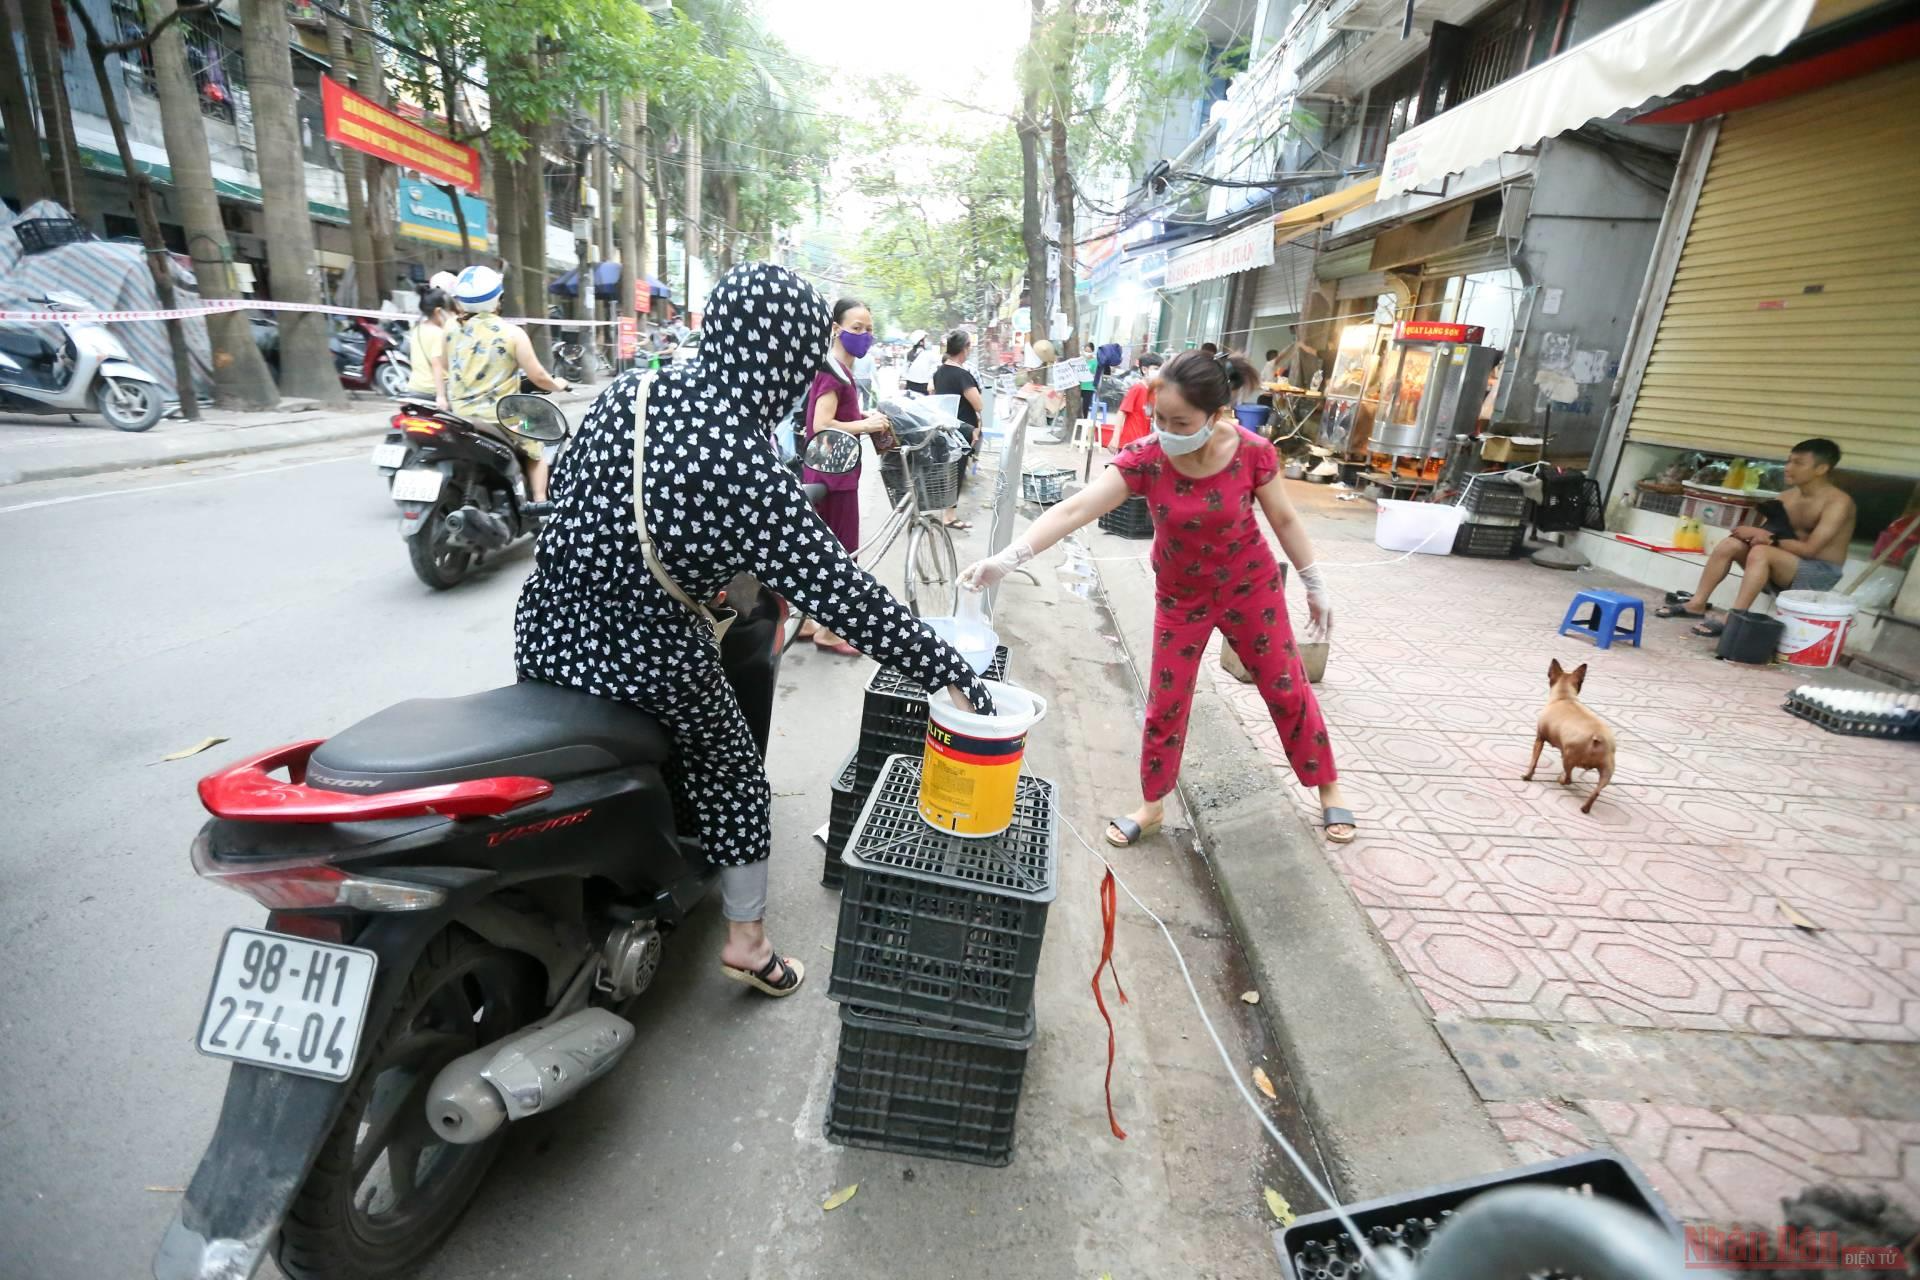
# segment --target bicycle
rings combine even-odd
[[[855,560],[871,572],[883,560],[904,530],[906,535],[904,584],[906,605],[917,616],[948,616],[957,608],[958,564],[950,530],[934,515],[956,504],[965,455],[949,463],[915,465],[910,456],[923,450],[934,438],[930,432],[915,444],[904,444],[881,458],[881,476],[894,505],[877,536],[862,547]]]

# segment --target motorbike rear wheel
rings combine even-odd
[[[392,360],[384,360],[376,367],[374,378],[376,389],[383,395],[389,398],[398,399],[405,395],[411,379],[411,371]]]
[[[153,426],[161,416],[164,408],[159,388],[152,383],[117,377],[102,377],[94,391],[95,408],[108,422],[119,430],[130,432],[144,432]]]
[[[428,1124],[424,1100],[435,1075],[453,1059],[518,1030],[541,1014],[538,976],[525,957],[491,946],[456,926],[429,943],[371,1049],[365,1066],[282,1226],[276,1252],[277,1263],[293,1280],[377,1280],[410,1275],[455,1226],[500,1150],[506,1130],[471,1146],[442,1143]]]
[[[416,576],[433,590],[447,590],[466,580],[478,559],[471,549],[453,544],[445,522],[452,508],[449,498],[443,497],[422,517],[423,525],[408,541],[410,561]]]

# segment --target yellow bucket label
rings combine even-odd
[[[931,721],[928,726],[919,796],[919,810],[923,819],[937,828],[963,835],[984,836],[1000,833],[1011,823],[1024,752],[1025,734],[1009,739],[982,739],[956,733]]]

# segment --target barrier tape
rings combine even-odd
[[[0,322],[49,323],[77,322],[106,324],[139,321],[180,319],[244,311],[289,311],[412,322],[413,318],[399,312],[371,310],[330,305],[247,299],[214,300],[201,306],[134,311],[26,311],[0,310]],[[502,317],[507,323],[575,328],[618,326],[619,320],[578,320],[541,317]]]

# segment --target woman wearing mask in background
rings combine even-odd
[[[856,363],[869,353],[874,340],[872,315],[865,303],[843,297],[832,309],[832,337],[824,364],[814,376],[804,404],[805,440],[809,443],[817,430],[835,428],[859,435],[874,434],[889,428],[884,415],[863,411],[854,371]],[[803,482],[823,484],[828,492],[815,509],[849,554],[860,549],[858,488],[862,468],[844,474],[826,474],[803,467]],[[818,647],[846,656],[858,656],[859,650],[810,617],[799,632],[800,639],[811,639]]]
[[[1333,608],[1305,528],[1286,496],[1275,448],[1237,423],[1229,409],[1237,388],[1254,386],[1255,372],[1244,360],[1215,358],[1190,350],[1165,363],[1158,383],[1153,436],[1125,449],[1092,484],[1046,512],[1031,526],[1025,539],[962,572],[961,585],[983,590],[1072,532],[1139,494],[1151,505],[1155,529],[1151,558],[1156,578],[1156,608],[1140,777],[1144,804],[1130,816],[1111,820],[1105,836],[1111,845],[1129,847],[1157,831],[1163,820],[1163,799],[1177,781],[1196,672],[1211,632],[1220,629],[1255,679],[1299,782],[1318,789],[1327,837],[1342,844],[1355,838],[1355,816],[1343,806],[1327,732],[1292,635],[1279,567],[1252,511],[1260,506],[1305,589],[1315,635],[1330,629]]]
[[[515,615],[518,674],[638,706],[659,718],[672,734],[675,753],[665,768],[684,830],[698,830],[706,857],[719,866],[727,936],[720,958],[726,976],[771,996],[788,996],[802,984],[804,967],[774,950],[765,933],[771,792],[757,744],[720,665],[718,648],[704,620],[676,600],[648,568],[634,524],[636,403],[645,374],[623,374],[599,396],[553,474],[554,505]],[[751,264],[730,269],[708,298],[702,342],[696,356],[657,375],[646,392],[643,492],[648,525],[665,572],[691,599],[710,600],[740,571],[849,635],[869,656],[988,714],[991,695],[958,652],[934,635],[845,553],[816,517],[771,443],[772,426],[798,400],[817,368],[829,331],[828,307],[812,287],[785,268]]]
[[[411,375],[406,391],[408,398],[431,399],[438,409],[448,410],[446,347],[448,326],[452,322],[451,299],[439,287],[430,287],[420,294],[419,308],[421,317],[412,327],[409,342]]]
[[[906,369],[903,380],[904,390],[922,395],[931,394],[930,385],[941,358],[940,351],[929,340],[925,330],[917,330],[911,335]]]
[[[971,338],[964,330],[955,330],[945,341],[946,358],[935,370],[932,382],[933,395],[958,397],[957,416],[969,434],[968,456],[960,459],[954,464],[960,469],[960,480],[964,482],[971,457],[978,453],[981,436],[981,414],[983,399],[977,380],[966,365],[972,351]],[[965,531],[972,528],[971,522],[959,520],[957,503],[944,512],[942,519],[947,528]]]

